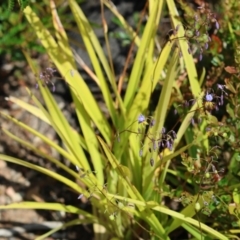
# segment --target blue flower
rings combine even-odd
[[[145,121],[145,116],[142,114],[140,114],[138,118],[138,123],[141,123]]]
[[[205,100],[208,102],[212,102],[213,98],[213,96],[214,95],[207,93],[205,97]]]

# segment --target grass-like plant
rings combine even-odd
[[[36,239],[43,239],[57,231],[69,226],[83,224],[93,224],[95,239],[132,239],[136,238],[149,239],[171,239],[171,233],[179,228],[183,228],[195,239],[227,239],[235,233],[223,227],[213,220],[212,224],[206,224],[208,215],[219,209],[230,209],[230,217],[238,218],[237,211],[239,204],[238,200],[239,193],[235,190],[235,195],[227,201],[220,197],[227,194],[216,190],[221,177],[216,163],[219,153],[213,138],[219,135],[224,141],[237,136],[234,128],[219,128],[219,122],[211,113],[225,104],[229,95],[227,91],[232,91],[232,98],[238,94],[238,85],[230,81],[225,84],[218,84],[216,90],[214,87],[204,88],[202,84],[205,77],[205,72],[198,76],[193,56],[197,55],[200,61],[211,40],[208,34],[209,26],[212,22],[217,30],[220,25],[211,11],[202,7],[193,14],[189,13],[188,27],[180,21],[174,0],[148,0],[148,19],[141,36],[130,27],[111,2],[107,0],[101,0],[102,23],[109,56],[106,57],[90,23],[75,0],[68,1],[94,70],[87,69],[90,75],[100,88],[110,119],[103,114],[94,97],[77,68],[64,26],[59,17],[53,1],[50,1],[53,24],[56,32],[52,35],[42,23],[41,20],[29,6],[24,9],[24,15],[54,64],[70,88],[78,120],[82,130],[81,134],[72,128],[60,110],[52,95],[55,85],[51,82],[55,69],[49,67],[42,72],[37,69],[27,51],[23,52],[33,72],[39,76],[37,84],[44,100],[44,105],[28,90],[29,95],[34,103],[34,106],[12,97],[8,99],[52,126],[64,144],[64,148],[59,146],[42,134],[7,114],[1,113],[3,117],[41,139],[71,163],[71,168],[65,165],[55,158],[44,153],[30,142],[20,139],[3,127],[2,131],[24,146],[68,173],[69,178],[29,162],[1,154],[1,159],[36,170],[61,182],[76,192],[76,199],[86,197],[91,202],[92,214],[77,207],[56,203],[23,202],[0,207],[0,209],[25,208],[63,211],[76,214],[76,219],[48,232]],[[137,49],[130,75],[127,81],[126,93],[121,94],[122,75],[117,85],[111,57],[111,46],[109,46],[107,24],[104,17],[104,7],[108,7],[119,21]],[[166,43],[156,54],[157,30],[166,3],[172,22],[172,30]],[[176,211],[165,203],[167,197],[182,202],[183,206]],[[230,101],[228,106],[237,122],[240,116],[235,113],[239,108]],[[176,118],[177,128],[167,129],[169,116]],[[152,94],[160,87],[159,99],[152,105]],[[182,83],[178,77],[186,69],[187,80]],[[183,92],[190,85],[189,93],[192,97],[187,100]],[[240,185],[235,183],[228,186],[230,193]],[[171,167],[172,161],[179,160],[175,169]],[[186,181],[186,188],[178,185]],[[236,142],[235,158],[239,147]],[[105,230],[100,232],[100,227]],[[236,159],[232,163],[236,163]]]

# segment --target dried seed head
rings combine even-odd
[[[175,131],[172,131],[172,133],[173,139],[177,139],[177,135]]]
[[[155,166],[154,165],[154,159],[152,158],[151,157],[150,162],[151,167]]]
[[[150,127],[153,127],[154,126],[156,121],[153,119],[151,119],[150,123]]]

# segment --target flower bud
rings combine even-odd
[[[195,206],[195,210],[198,211],[199,211],[201,207],[198,201],[197,203],[196,201]]]
[[[229,137],[228,136],[226,132],[225,132],[221,135],[225,138]]]
[[[208,178],[209,180],[210,176],[210,173],[208,172],[206,173],[205,174],[205,178]]]
[[[109,217],[110,220],[113,221],[115,219],[114,214],[111,214]]]

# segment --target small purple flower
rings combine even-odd
[[[213,95],[208,93],[207,93],[205,97],[205,100],[208,102],[212,102],[213,100]]]
[[[170,141],[166,141],[166,146],[169,150],[171,144]]]
[[[166,146],[171,152],[173,148],[173,142],[170,140],[166,142]]]
[[[201,34],[200,33],[197,29],[195,32],[195,36],[197,37]]]
[[[218,21],[216,21],[215,24],[215,28],[218,30],[220,27]]]
[[[83,194],[80,194],[77,199],[81,199],[83,196]]]
[[[145,116],[142,114],[140,114],[138,118],[138,123],[143,123],[145,120]]]
[[[199,61],[202,61],[203,56],[201,52],[199,55]]]
[[[177,109],[174,109],[174,115],[177,115],[178,112]]]
[[[225,87],[225,85],[217,84],[217,88],[223,91]]]

